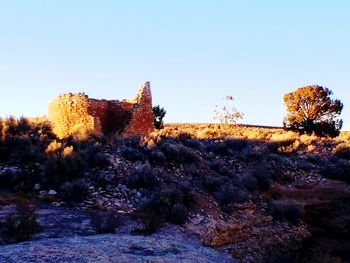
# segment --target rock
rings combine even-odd
[[[195,240],[185,239],[179,236],[167,235],[144,236],[118,235],[99,235],[84,237],[78,236],[66,238],[55,238],[25,242],[17,244],[2,246],[0,248],[0,262],[20,262],[24,263],[35,262],[54,262],[58,263],[69,262],[81,263],[86,262],[166,262],[172,263],[183,262],[220,262],[224,263],[237,262],[226,254],[203,246]]]
[[[51,190],[47,193],[50,195],[57,195],[57,192],[55,190]]]

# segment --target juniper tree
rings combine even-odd
[[[339,117],[343,108],[343,105],[340,100],[330,98],[332,91],[324,87],[316,85],[301,87],[290,93],[285,94],[283,98],[285,106],[286,104],[287,115],[284,120],[283,125],[286,129],[300,132],[310,134],[314,132],[316,135],[323,136],[329,135],[330,136],[337,136],[342,126],[342,121]]]

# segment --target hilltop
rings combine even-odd
[[[0,258],[25,262],[26,255],[16,254],[10,251],[22,251],[29,244],[33,247],[55,247],[55,243],[47,238],[57,238],[57,246],[71,243],[73,235],[83,236],[90,235],[88,247],[101,240],[123,237],[133,246],[127,248],[136,262],[150,260],[171,262],[168,245],[164,252],[151,252],[153,244],[137,237],[132,241],[131,234],[144,236],[145,240],[159,237],[164,241],[171,237],[174,242],[187,239],[193,246],[192,256],[205,246],[214,249],[206,252],[208,262],[215,262],[214,258],[221,257],[229,262],[322,262],[338,262],[349,259],[349,197],[350,167],[349,132],[342,132],[337,138],[321,138],[314,135],[302,135],[281,129],[231,125],[201,124],[171,124],[144,137],[99,136],[82,139],[71,137],[59,139],[51,132],[49,122],[33,122],[22,120],[1,121],[0,171],[2,232],[2,243],[13,243],[31,238],[36,241],[0,247]],[[27,225],[39,223],[38,230],[20,237],[18,232],[13,234],[13,220],[24,221]],[[172,244],[179,256],[188,253]],[[8,216],[10,212],[16,218],[11,221]],[[109,255],[109,251],[104,251],[104,256]]]

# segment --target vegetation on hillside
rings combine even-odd
[[[24,118],[11,118],[0,121],[0,188],[13,193],[20,191],[32,199],[37,198],[41,190],[54,190],[58,195],[48,195],[40,201],[48,203],[60,201],[73,205],[79,205],[95,195],[90,189],[99,189],[113,195],[116,187],[129,190],[140,197],[130,212],[130,216],[139,223],[132,232],[146,234],[155,232],[165,223],[186,226],[201,210],[212,209],[223,218],[236,217],[236,213],[248,208],[258,210],[262,218],[273,218],[272,224],[293,229],[303,228],[303,208],[301,204],[283,200],[271,190],[276,185],[288,185],[294,182],[302,183],[311,180],[322,182],[326,178],[350,183],[350,133],[343,132],[336,138],[320,137],[282,129],[269,129],[227,124],[189,125],[164,125],[163,129],[156,130],[147,137],[123,138],[117,135],[97,138],[93,137],[80,141],[74,138],[58,139],[51,131],[50,125],[45,121],[34,122]],[[19,207],[16,214],[0,222],[4,229],[0,234],[3,242],[16,242],[29,239],[40,230],[37,220],[35,208],[31,205],[23,208]],[[115,232],[120,222],[120,216],[111,207],[96,203],[90,212],[93,224],[97,233]],[[22,226],[32,225],[35,232],[25,232]]]

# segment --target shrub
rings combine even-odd
[[[182,198],[181,199],[184,206],[188,208],[192,207],[195,203],[194,196],[191,190],[192,189],[188,183],[182,182],[177,186],[177,188],[181,193]]]
[[[220,188],[215,194],[215,195],[221,206],[224,212],[230,213],[232,210],[232,205],[242,203],[249,200],[248,195],[243,191],[239,188],[235,186],[232,184],[225,184],[220,187]]]
[[[243,176],[242,181],[242,185],[243,183],[244,188],[251,192],[254,192],[257,188],[257,186],[258,182],[256,178],[250,174],[245,174],[247,175]]]
[[[133,213],[133,217],[142,221],[143,226],[142,228],[138,228],[133,230],[132,233],[139,234],[151,234],[155,232],[164,224],[165,220],[165,216],[161,214],[153,208],[150,204],[151,203],[146,203],[139,209]]]
[[[249,176],[256,179],[256,184],[257,188],[261,191],[265,191],[269,190],[270,186],[270,181],[274,175],[273,176],[273,171],[271,171],[271,167],[269,167],[265,165],[262,164],[257,167],[249,172],[248,175]]]
[[[181,160],[180,151],[178,146],[172,143],[167,142],[162,144],[161,143],[160,150],[163,152],[166,157],[167,161],[172,162],[181,162]]]
[[[89,185],[86,181],[82,179],[80,179],[70,182],[64,182],[60,188],[60,197],[65,201],[81,202],[85,200],[88,194],[88,189]]]
[[[179,148],[179,162],[187,164],[198,163],[199,161],[199,156],[191,149],[184,146],[183,146]]]
[[[135,168],[131,173],[127,179],[127,185],[132,188],[151,188],[155,186],[158,182],[158,179],[150,166],[146,164]]]
[[[346,144],[340,144],[333,150],[333,154],[337,157],[342,159],[349,160],[350,158],[350,147]]]
[[[55,138],[51,130],[51,128],[48,122],[30,122],[29,120],[22,117],[18,120],[12,117],[5,120],[1,120],[0,139],[0,161],[9,161],[13,163],[18,163],[20,164],[41,161],[43,156],[43,151],[47,146],[51,140]]]
[[[176,203],[172,205],[171,205],[168,212],[167,213],[167,218],[168,222],[178,225],[182,225],[186,222],[189,215],[188,209],[182,204],[180,203]]]
[[[275,141],[269,143],[268,146],[269,149],[271,153],[281,153],[281,150],[284,149],[288,148],[293,147],[294,144],[296,140],[294,139],[289,139],[285,140]]]
[[[207,151],[218,155],[227,156],[232,155],[238,152],[243,150],[247,145],[247,142],[243,140],[226,140],[224,141],[215,141],[208,144],[206,148]]]
[[[185,223],[189,215],[189,209],[194,202],[193,197],[188,186],[189,185],[181,184],[176,187],[169,187],[161,188],[159,192],[157,192],[153,198],[145,203],[135,214],[137,218],[141,219],[144,225],[144,228],[135,230],[139,232],[153,233],[165,222],[181,225]]]
[[[41,231],[41,227],[38,222],[37,215],[35,209],[30,206],[23,201],[21,201],[16,204],[16,213],[12,213],[6,217],[6,219],[0,223],[1,227],[0,228],[0,232],[3,239],[6,243],[13,243],[25,241],[31,239],[33,235],[38,233]]]
[[[165,117],[166,111],[158,105],[153,107],[154,123],[155,128],[160,129],[162,129],[164,127],[163,118]]]
[[[287,109],[287,116],[284,121],[284,127],[287,129],[309,134],[313,132],[317,135],[322,136],[330,135],[331,136],[337,136],[342,126],[342,120],[339,120],[338,118],[343,108],[343,104],[338,100],[333,100],[329,97],[332,95],[332,91],[321,86],[314,85],[300,88],[293,92],[284,95],[283,99]]]
[[[246,140],[234,139],[236,140],[230,139],[228,140],[226,140],[225,143],[226,146],[233,151],[240,151],[244,149],[247,145],[247,141]]]
[[[94,228],[96,232],[101,234],[104,233],[115,233],[117,228],[121,223],[121,219],[115,211],[91,211],[90,214],[91,223]]]
[[[4,161],[19,167],[20,172],[15,173],[10,176],[7,174],[0,179],[3,182],[12,190],[22,190],[27,191],[32,189],[36,182],[45,187],[57,188],[64,182],[74,180],[81,178],[88,169],[99,168],[107,166],[109,162],[106,155],[102,151],[101,146],[101,142],[95,138],[90,138],[83,141],[78,141],[73,138],[69,138],[58,140],[52,133],[49,123],[39,120],[30,121],[24,118],[18,120],[14,118],[10,118],[1,122],[0,141],[0,162]]]
[[[294,224],[298,223],[302,216],[302,209],[300,205],[294,202],[279,201],[275,201],[272,205],[272,209],[271,210],[273,217],[279,220],[285,220],[290,222]]]
[[[187,133],[182,133],[178,135],[178,138],[182,144],[188,147],[195,149],[201,149],[202,147],[202,143],[197,139],[192,138],[191,134]]]
[[[206,145],[206,151],[211,152],[217,155],[227,156],[232,154],[233,152],[227,147],[225,143],[221,142],[212,142]]]
[[[159,150],[152,150],[148,155],[148,159],[151,164],[154,165],[163,165],[165,163],[166,159],[165,155]]]
[[[132,162],[140,161],[143,162],[146,160],[146,157],[143,152],[136,148],[131,147],[128,147],[124,148],[122,153],[124,158]]]
[[[211,169],[221,175],[228,177],[233,177],[233,175],[232,171],[225,166],[226,164],[224,162],[216,161],[212,161],[214,162],[209,162],[209,164],[208,164]]]
[[[350,183],[350,165],[349,161],[344,160],[340,159],[341,160],[338,160],[334,163],[329,163],[324,165],[324,166],[321,170],[321,175],[325,177],[330,179],[337,180],[346,181],[344,182]]]
[[[184,224],[188,216],[188,210],[184,203],[185,197],[183,190],[180,188],[165,188],[160,191],[153,200],[152,203],[153,208],[160,214],[164,215],[167,222],[178,224]]]
[[[45,173],[42,179],[42,184],[53,187],[59,187],[63,182],[81,178],[87,169],[87,162],[83,159],[81,155],[77,154],[73,154],[68,156],[53,156],[49,157],[45,164]]]
[[[218,191],[221,186],[229,181],[227,178],[216,173],[211,173],[213,174],[210,174],[204,179],[203,184],[203,188],[207,191],[212,193]]]
[[[103,150],[101,146],[93,145],[85,145],[85,147],[79,151],[79,153],[86,162],[89,168],[102,168],[106,167],[111,164],[106,155],[102,152]]]
[[[189,163],[197,163],[199,160],[199,156],[191,149],[181,145],[180,146],[173,143],[165,142],[167,143],[163,143],[160,147],[161,150],[164,154],[165,155],[168,162],[180,164],[183,163],[191,164]]]

